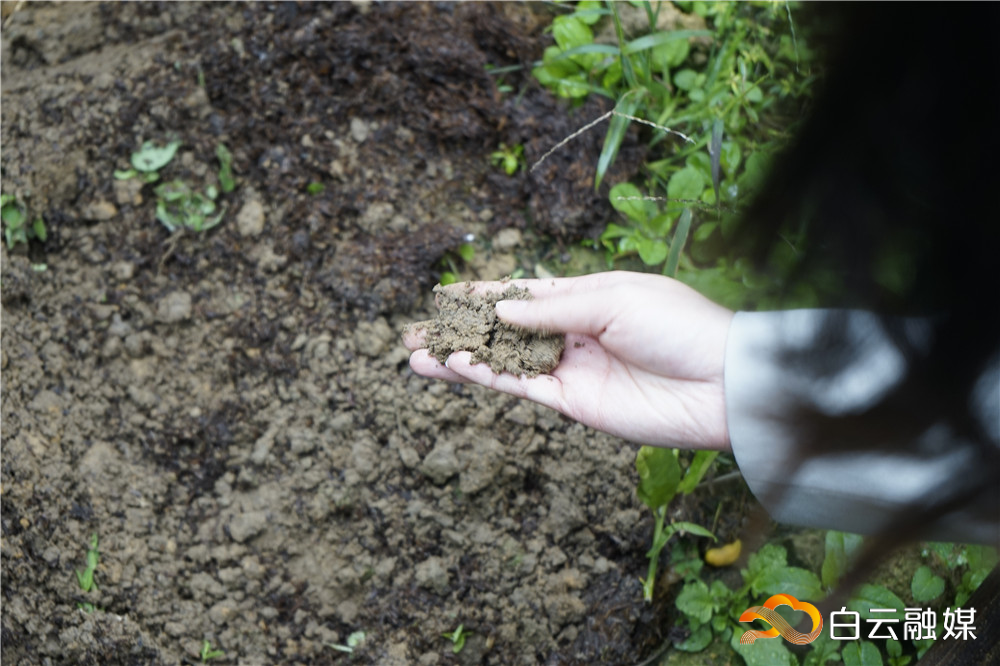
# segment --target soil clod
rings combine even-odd
[[[487,363],[495,373],[507,372],[519,376],[533,377],[551,372],[558,364],[565,344],[564,336],[523,329],[503,322],[496,316],[495,305],[499,300],[528,300],[533,297],[526,289],[511,286],[502,292],[484,294],[439,287],[435,289],[440,313],[435,319],[422,323],[426,328],[426,338],[430,354],[443,363],[455,351],[471,351],[473,363]]]

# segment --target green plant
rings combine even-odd
[[[311,182],[307,185],[306,190],[309,195],[315,196],[321,194],[326,188],[322,183],[318,182]]]
[[[466,631],[463,624],[460,624],[453,632],[441,634],[443,637],[449,639],[452,643],[452,650],[454,654],[459,654],[464,647],[467,637],[473,632]]]
[[[524,167],[524,159],[523,157],[524,147],[520,144],[510,147],[503,143],[501,143],[498,150],[492,153],[490,157],[491,163],[495,166],[501,166],[507,175],[511,176]]]
[[[83,571],[79,570],[75,571],[78,584],[82,592],[88,593],[92,590],[98,589],[95,578],[96,571],[100,558],[99,549],[98,551],[99,542],[97,532],[92,534],[89,547],[86,554],[86,558],[87,566]],[[94,604],[87,602],[78,602],[77,606],[87,612],[92,612],[95,608]]]
[[[148,183],[154,182],[159,179],[159,170],[166,166],[174,157],[182,142],[178,141],[173,141],[162,147],[157,146],[153,141],[146,141],[138,151],[132,153],[131,160],[132,168],[127,170],[115,170],[114,178],[124,180],[137,177]]]
[[[42,218],[38,217],[29,225],[27,224],[28,216],[26,208],[14,195],[4,194],[0,196],[0,218],[3,222],[5,239],[10,250],[18,243],[23,243],[27,244],[30,239],[35,238],[43,242],[47,239],[47,230]]]
[[[751,666],[759,664],[787,664],[794,658],[780,640],[761,641],[759,645],[742,646],[738,640],[747,627],[738,622],[742,613],[765,597],[780,593],[790,594],[800,600],[818,601],[824,592],[819,578],[809,570],[787,565],[787,551],[780,545],[769,543],[748,558],[746,569],[741,570],[742,586],[734,591],[720,580],[713,580],[710,585],[698,577],[698,569],[684,571],[685,583],[677,598],[676,604],[690,635],[675,646],[682,651],[701,652],[715,639],[728,643]],[[830,650],[822,636],[814,642],[814,653],[822,653]],[[783,614],[787,607],[779,607],[778,611]]]
[[[160,184],[154,191],[157,197],[156,217],[171,233],[180,228],[186,228],[198,232],[205,231],[218,225],[226,211],[226,206],[213,216],[217,209],[215,201],[219,193],[213,186],[209,186],[204,193],[193,189],[185,181],[175,180]]]
[[[231,193],[235,188],[235,179],[232,172],[232,155],[224,143],[218,143],[216,150],[216,155],[220,164],[220,168],[218,174],[218,178],[221,188],[224,193]]]
[[[214,649],[213,651],[210,640],[204,639],[200,653],[200,658],[202,663],[206,663],[210,660],[222,657],[225,655],[224,650]]]
[[[441,274],[439,281],[442,286],[454,283],[458,281],[459,270],[458,265],[460,261],[467,263],[472,261],[475,255],[475,248],[473,244],[469,243],[464,243],[457,248],[454,252],[448,251],[441,260],[442,267],[446,269]]]
[[[654,531],[651,548],[647,553],[649,564],[646,578],[642,580],[644,601],[652,602],[661,551],[674,534],[685,532],[716,539],[710,531],[696,524],[682,521],[666,523],[668,505],[678,492],[690,493],[698,483],[717,453],[704,451],[698,453],[682,479],[676,450],[644,446],[638,452],[635,465],[639,475],[637,494],[641,501],[654,513]]]
[[[802,39],[795,38],[790,6],[773,3],[679,2],[680,8],[706,20],[707,30],[658,30],[662,3],[637,2],[636,9],[620,3],[578,2],[573,13],[555,18],[551,27],[555,45],[549,47],[532,74],[557,95],[574,101],[593,93],[615,100],[615,109],[598,120],[610,119],[603,147],[596,166],[595,186],[599,186],[614,162],[631,123],[652,127],[643,184],[618,183],[608,195],[623,219],[608,226],[597,244],[606,251],[609,265],[636,256],[643,266],[677,277],[727,306],[771,305],[779,292],[778,278],[763,278],[723,242],[734,226],[737,212],[762,183],[771,157],[786,141],[816,78],[811,71],[812,54]],[[621,14],[626,10],[644,12],[650,28],[647,35],[626,36]],[[595,43],[592,27],[600,21],[611,22],[618,44]],[[788,232],[789,251],[775,259],[782,268],[794,259],[798,236]],[[814,304],[815,294],[804,288],[790,299],[802,306]]]
[[[216,156],[220,165],[218,175],[219,187],[212,185],[206,187],[203,192],[178,179],[162,183],[153,190],[156,196],[156,218],[172,233],[180,229],[188,229],[198,232],[206,231],[218,225],[228,208],[224,203],[220,210],[216,203],[220,187],[223,193],[230,193],[235,187],[235,179],[232,173],[232,154],[222,142],[216,146]],[[169,164],[182,144],[178,141],[174,141],[163,147],[156,146],[153,142],[146,142],[140,150],[133,153],[131,157],[133,168],[123,171],[115,171],[114,176],[118,179],[140,178],[148,184],[160,179],[159,171]]]

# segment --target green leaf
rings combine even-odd
[[[841,653],[844,666],[882,666],[881,654],[875,644],[869,641],[863,640],[859,641],[846,641]]]
[[[663,274],[669,277],[674,277],[676,274],[681,252],[686,242],[691,225],[692,215],[690,209],[685,208],[680,217],[671,245],[669,254],[664,269]]]
[[[944,579],[934,574],[929,567],[925,565],[918,568],[914,574],[911,583],[911,590],[914,600],[918,602],[929,602],[939,597],[943,592],[945,587],[945,583]]]
[[[459,256],[465,261],[468,262],[472,261],[475,255],[475,248],[472,244],[466,243],[459,246],[458,251]]]
[[[743,573],[744,582],[749,585],[753,585],[754,581],[764,574],[766,571],[777,568],[783,568],[787,566],[787,553],[784,548],[776,544],[767,543],[755,553],[749,556],[747,564],[747,569]]]
[[[18,227],[22,225],[26,217],[26,213],[22,206],[15,202],[7,202],[0,210],[0,217],[5,224],[14,227]]]
[[[698,74],[696,71],[689,69],[684,69],[677,72],[674,76],[674,85],[681,90],[689,91],[695,88],[698,84]]]
[[[718,541],[717,537],[708,529],[695,523],[682,521],[672,522],[670,527],[675,531],[688,533],[713,539],[714,541]]]
[[[682,40],[686,42],[689,38],[696,37],[712,36],[712,32],[705,30],[677,30],[673,31],[662,31],[643,36],[625,44],[622,49],[622,54],[627,55],[650,49],[670,42]]]
[[[448,271],[442,272],[439,282],[442,286],[446,286],[453,283],[457,282],[457,276],[453,273]]]
[[[139,151],[133,153],[131,157],[131,162],[134,168],[141,172],[149,173],[157,171],[165,166],[172,160],[178,149],[183,143],[179,141],[174,141],[161,148],[156,146],[153,142],[147,141]]]
[[[874,617],[881,619],[892,619],[903,620],[904,603],[891,591],[883,586],[868,584],[862,584],[847,603],[848,610],[858,612],[863,619]],[[871,614],[871,608],[882,609],[894,608],[895,613],[883,613]]]
[[[641,238],[637,245],[637,250],[641,260],[648,266],[656,266],[663,262],[667,257],[668,253],[668,246],[664,241],[645,238]]]
[[[816,602],[823,596],[822,586],[819,579],[813,572],[797,567],[776,567],[765,571],[756,579],[752,588],[755,593],[772,595],[781,593],[788,594],[802,601]]]
[[[609,193],[609,200],[613,208],[621,212],[634,222],[641,223],[647,219],[651,202],[642,200],[642,194],[636,186],[625,181],[612,187]]]
[[[841,646],[842,641],[838,641],[831,638],[828,632],[821,632],[820,636],[810,644],[812,649],[806,656],[802,666],[823,666],[829,661],[840,661],[839,651]]]
[[[705,186],[705,181],[698,169],[690,167],[685,167],[671,176],[668,182],[668,186],[667,191],[669,199],[697,200]]]
[[[553,20],[553,36],[560,49],[564,51],[585,45],[593,42],[593,33],[584,22],[573,16],[560,16]]]
[[[218,175],[220,186],[223,192],[227,193],[232,192],[235,188],[235,181],[232,171],[232,156],[229,150],[223,143],[218,143],[216,150],[216,156],[220,163],[220,169]]]
[[[691,633],[690,637],[679,643],[675,643],[674,647],[679,650],[686,652],[699,652],[705,649],[712,641],[713,634],[708,624],[703,624]]]
[[[692,492],[707,472],[711,465],[718,455],[719,451],[699,450],[695,454],[678,488],[681,493],[688,494]]]
[[[686,60],[690,50],[689,42],[685,40],[676,40],[653,46],[652,53],[652,59],[655,66],[661,70],[666,69],[668,70],[678,66]]]
[[[854,553],[861,545],[863,541],[862,536],[833,530],[829,530],[826,534],[825,541],[825,557],[821,569],[822,584],[828,589],[833,589],[848,570]]]
[[[735,631],[730,640],[730,647],[744,659],[746,666],[798,666],[798,661],[785,645],[785,641],[781,639],[761,639],[750,645],[744,645],[739,642],[743,632]]]
[[[640,478],[637,488],[637,494],[640,500],[654,511],[659,507],[667,505],[675,495],[680,478],[680,468],[673,450],[657,447],[644,446],[639,449],[636,458],[636,468]]]
[[[611,165],[616,157],[631,121],[625,117],[616,115],[611,118],[602,151],[599,157],[596,171],[595,190],[598,188]],[[635,96],[620,99],[618,106],[621,113],[628,115],[633,115],[639,103]]]
[[[685,584],[677,598],[676,603],[678,610],[702,624],[708,623],[713,614],[713,601],[707,585],[699,579]]]

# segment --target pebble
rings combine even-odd
[[[170,324],[180,322],[190,318],[192,310],[192,300],[189,293],[182,291],[176,291],[167,295],[158,303],[157,310],[157,317],[161,322]]]
[[[251,199],[244,204],[237,216],[237,225],[240,235],[244,237],[255,237],[260,235],[263,231],[265,220],[265,215],[263,206],[258,199]]]

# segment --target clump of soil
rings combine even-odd
[[[528,330],[505,323],[496,316],[495,305],[501,300],[530,300],[533,296],[525,289],[511,285],[505,291],[485,294],[444,288],[438,286],[434,288],[440,311],[436,318],[422,324],[426,329],[426,338],[430,354],[443,363],[455,351],[473,351],[472,363],[487,363],[495,373],[507,372],[517,376],[524,375],[530,377],[548,373],[558,365],[565,343],[565,336]]]

